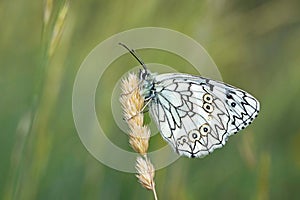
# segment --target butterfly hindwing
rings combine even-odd
[[[155,94],[151,100],[149,107],[150,112],[160,131],[164,139],[174,148],[177,153],[191,157],[202,157],[213,151],[214,149],[222,147],[225,143],[229,135],[233,134],[250,124],[257,114],[259,109],[259,104],[257,100],[249,94],[232,86],[226,84],[201,77],[184,74],[161,74],[154,77],[153,89]]]

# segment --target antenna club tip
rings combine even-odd
[[[122,46],[130,52],[132,51],[130,48],[123,43],[121,42],[117,43],[121,46]]]

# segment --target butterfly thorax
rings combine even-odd
[[[140,81],[141,79],[140,88],[141,94],[146,100],[155,97],[155,90],[154,86],[155,78],[154,78],[156,74],[151,73],[148,69],[147,71],[141,70],[140,73]]]

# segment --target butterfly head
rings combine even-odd
[[[139,70],[139,79],[141,80],[145,80],[149,79],[149,78],[151,75],[150,71],[146,68],[143,67],[143,68]]]

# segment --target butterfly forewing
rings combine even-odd
[[[215,149],[223,146],[227,140],[228,136],[244,128],[251,123],[259,111],[259,103],[254,97],[242,90],[226,84],[201,77],[184,74],[162,74],[153,76],[153,84],[152,91],[155,95],[150,99],[149,110],[163,137],[180,155],[185,155],[189,157],[202,157],[210,153]]]

